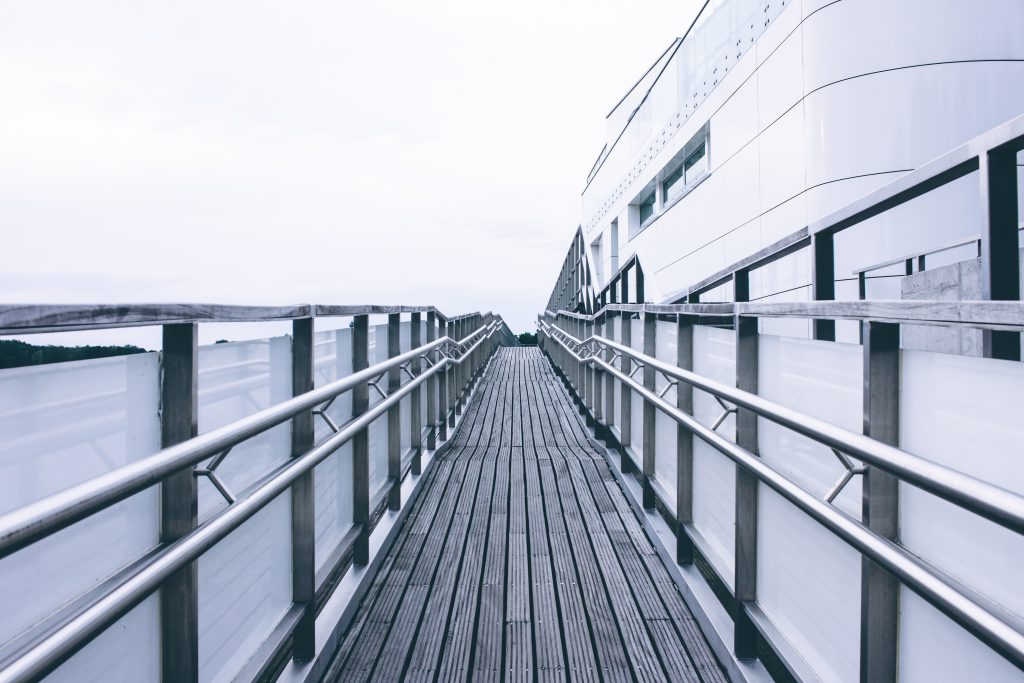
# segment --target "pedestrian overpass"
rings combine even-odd
[[[689,289],[670,303],[636,302],[638,263],[601,297],[586,291],[585,250],[571,250],[548,309],[538,317],[539,347],[520,347],[501,317],[489,312],[448,317],[434,307],[308,305],[277,307],[190,305],[2,306],[0,334],[9,336],[136,326],[161,326],[161,351],[0,371],[0,680],[318,681],[323,680],[1021,680],[1024,675],[1024,494],[1020,274],[1017,252],[1016,155],[1024,145],[1024,123],[1018,119]],[[985,301],[834,301],[833,235],[973,173],[980,178],[988,229],[978,237]],[[748,302],[749,279],[760,267],[803,249],[815,263],[815,301]],[[977,357],[924,350],[906,343],[921,328],[981,331],[984,352]],[[286,326],[288,334],[201,346],[204,325],[246,322]],[[712,304],[700,296],[729,282],[734,300]]]

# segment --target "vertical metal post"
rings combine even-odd
[[[628,447],[631,442],[631,399],[632,391],[627,382],[621,382],[620,402],[621,406],[620,443],[622,449],[620,461],[620,468],[622,472],[629,473],[634,471],[632,459],[628,452]],[[620,318],[621,323],[620,344],[631,348],[632,312],[623,312]],[[628,356],[621,355],[621,370],[625,375],[629,376],[632,370],[632,362]]]
[[[694,545],[685,527],[693,522],[693,433],[681,425],[677,425],[676,540],[676,561],[681,564],[692,564],[694,560]],[[692,318],[679,314],[677,324],[677,366],[688,371],[693,371],[693,327]],[[693,415],[693,386],[681,381],[676,384],[676,407],[688,414]]]
[[[900,354],[899,350],[900,328],[898,324],[864,321],[862,325],[864,388],[863,432],[874,439],[897,447],[899,440]],[[864,683],[879,681],[896,681],[898,672],[898,636],[899,582],[867,557],[862,557],[860,677]],[[899,486],[895,476],[873,466],[867,466],[863,479],[862,500],[862,518],[865,526],[886,538],[896,541],[898,533]]]
[[[834,236],[830,233],[821,232],[812,236],[812,293],[814,301],[835,299]],[[835,321],[815,319],[813,323],[813,339],[835,341]]]
[[[457,393],[457,365],[450,365],[446,370],[447,397],[446,398],[446,417],[449,428],[454,428],[456,419],[455,404]],[[447,335],[452,341],[454,347],[458,340],[457,327],[457,323],[453,321],[448,321],[447,326]]]
[[[396,403],[387,410],[388,442],[388,468],[389,488],[388,501],[389,509],[397,511],[401,508],[402,451],[401,446],[401,408],[400,403]],[[397,313],[388,314],[387,337],[388,358],[393,358],[401,354],[400,341],[401,315]],[[387,371],[387,384],[389,397],[401,388],[401,372],[399,368],[394,367]]]
[[[656,410],[654,404],[649,401],[645,400],[643,410],[642,500],[645,509],[653,509],[656,505],[656,496],[652,483],[655,476],[656,466]],[[657,351],[656,342],[658,315],[648,312],[643,313],[644,329],[643,351],[646,356],[655,357]],[[650,364],[645,364],[643,371],[643,387],[650,391],[656,391],[656,372]]]
[[[595,434],[598,439],[604,438],[605,420],[606,411],[604,404],[604,373],[596,363],[593,367],[593,418]],[[606,336],[604,332],[606,314],[602,317],[595,316],[592,328],[594,336]],[[594,347],[596,356],[598,348],[595,343]]]
[[[466,380],[466,363],[465,361],[456,366],[455,374],[456,378],[455,389],[455,415],[462,415],[463,399]],[[456,331],[455,338],[460,342],[465,338],[466,323],[467,317],[462,317],[456,323]],[[465,347],[461,350],[465,352]]]
[[[292,603],[303,606],[303,614],[293,633],[293,657],[297,660],[311,660],[315,655],[315,544],[314,471],[310,470],[291,485],[292,595]],[[299,396],[314,389],[314,318],[295,319],[292,324],[292,396]],[[311,409],[295,415],[291,422],[291,454],[294,459],[312,450],[314,443],[313,414]]]
[[[611,428],[615,421],[615,409],[614,400],[615,380],[611,375],[607,375],[605,383],[605,422],[607,438],[611,436]],[[604,322],[605,337],[614,341],[615,340],[614,329],[614,324],[615,312],[606,310]],[[612,364],[613,353],[609,348],[604,353],[604,359],[607,363]],[[606,437],[606,441],[610,442]]]
[[[1016,301],[1020,299],[1020,281],[1016,151],[993,150],[979,156],[979,166],[984,224],[981,245],[981,274],[982,298],[986,300]],[[985,357],[1013,360],[1021,360],[1020,332],[983,330],[983,353]]]
[[[746,604],[755,602],[757,597],[757,551],[758,479],[738,465],[736,471],[735,586],[736,607],[734,638],[734,655],[743,659],[757,657],[758,633],[746,610]],[[736,343],[736,385],[739,389],[756,394],[758,390],[758,319],[735,315]],[[741,406],[736,415],[736,444],[753,453],[758,453],[757,414]]]
[[[411,414],[410,437],[412,452],[411,472],[417,475],[421,473],[421,465],[423,429],[422,425],[421,406],[422,395],[424,390],[422,383],[418,388],[411,392],[410,397]],[[410,349],[417,349],[421,344],[421,312],[413,312],[411,316],[410,331]],[[410,370],[413,377],[419,376],[421,370],[421,364],[419,358],[415,358],[410,363]]]
[[[593,365],[588,363],[584,365],[584,369],[587,379],[586,401],[587,407],[587,423],[592,426],[596,424],[595,419],[597,399],[596,394],[596,373]],[[584,322],[583,335],[584,339],[588,339],[593,336],[595,327],[595,319],[589,319]],[[583,351],[584,356],[589,355],[589,349],[593,346],[592,341]]]
[[[194,437],[198,432],[198,326],[193,323],[163,325],[162,331],[161,426],[161,446],[166,448]],[[163,680],[193,682],[198,681],[198,562],[193,561],[164,582],[160,590],[161,675]],[[198,516],[198,486],[191,469],[186,469],[164,479],[160,486],[160,542],[169,544],[196,529]]]
[[[431,413],[431,419],[435,420],[437,439],[447,440],[447,413],[446,408],[448,397],[448,375],[449,369],[447,365],[435,374],[437,385],[436,413]],[[437,316],[437,339],[445,336],[445,320]],[[438,357],[438,363],[447,363],[446,359],[439,352]]]
[[[369,545],[370,527],[369,522],[370,504],[368,427],[359,431],[352,439],[353,475],[353,523],[359,530],[355,544],[353,562],[357,565],[366,565],[369,560]],[[368,365],[369,328],[368,323],[369,315],[354,315],[352,331],[352,367],[353,373],[366,369]],[[368,382],[360,382],[351,389],[353,418],[357,418],[367,411],[369,406]]]

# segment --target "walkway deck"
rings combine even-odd
[[[428,480],[358,612],[325,680],[618,680],[726,681],[719,665],[601,455],[589,445],[567,396],[544,356],[535,348],[500,349],[472,400],[451,449],[434,464]]]

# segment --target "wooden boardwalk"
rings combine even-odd
[[[545,357],[535,348],[501,349],[493,360],[465,414],[451,449],[435,462],[422,491],[347,632],[325,679],[342,681],[557,680],[726,681],[724,674],[604,460],[589,444],[568,398]]]

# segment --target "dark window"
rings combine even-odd
[[[640,223],[642,224],[653,216],[655,208],[655,192],[652,191],[649,195],[640,201],[639,206],[639,213]]]

